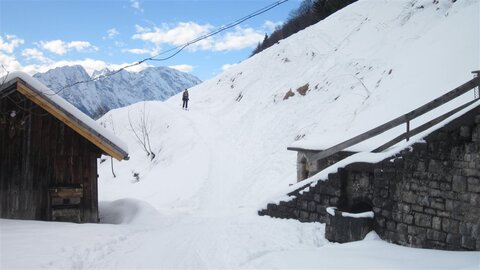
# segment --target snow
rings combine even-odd
[[[37,80],[26,73],[18,71],[16,71],[8,74],[0,79],[0,81],[7,83],[12,80],[18,78],[22,80],[31,86],[38,93],[45,99],[56,105],[61,108],[66,112],[74,117],[74,119],[78,121],[98,133],[124,152],[128,154],[128,148],[127,144],[113,134],[111,131],[104,128],[88,116],[86,115],[64,99],[58,95],[53,91]]]
[[[381,153],[360,152],[301,183],[296,183],[296,153],[285,149],[291,145],[324,148],[345,140],[414,109],[471,79],[471,71],[479,68],[479,1],[459,1],[441,0],[437,5],[429,1],[369,1],[361,0],[321,22],[254,56],[212,79],[190,89],[190,111],[181,110],[181,95],[177,95],[164,102],[144,102],[111,111],[99,121],[129,145],[131,159],[120,163],[113,161],[116,177],[113,177],[109,159],[99,164],[99,189],[101,224],[76,224],[30,221],[0,220],[0,268],[113,269],[162,269],[166,268],[215,269],[250,269],[254,268],[313,269],[351,268],[373,269],[480,269],[480,252],[452,252],[409,248],[386,243],[373,233],[361,241],[345,244],[329,243],[324,237],[324,224],[278,219],[257,215],[257,211],[269,202],[285,198],[288,191],[321,181],[327,174],[352,162],[381,160],[392,156],[414,142],[420,142],[426,133],[420,134]],[[127,121],[139,122],[145,111],[155,159],[151,160],[138,145]],[[358,150],[366,151],[405,130],[401,127],[359,146]],[[474,97],[471,93],[411,124],[411,129],[438,114]],[[311,88],[305,96],[298,95],[296,89],[308,83]],[[290,88],[296,95],[286,100],[282,99]]]
[[[360,218],[374,218],[374,213],[373,211],[369,211],[360,213],[352,213],[341,211],[341,213],[343,217]],[[326,212],[330,215],[335,216],[336,207],[327,207],[326,210]]]

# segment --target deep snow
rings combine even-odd
[[[146,102],[111,111],[99,121],[129,144],[131,160],[113,164],[117,178],[112,176],[109,158],[99,165],[99,191],[102,224],[74,224],[27,221],[1,220],[1,268],[68,268],[72,269],[153,268],[303,268],[326,269],[339,268],[376,269],[480,269],[480,252],[450,252],[409,248],[386,243],[371,233],[366,240],[347,244],[332,244],[324,239],[324,225],[256,216],[256,212],[265,202],[276,198],[296,182],[296,153],[285,150],[288,145],[322,148],[351,137],[407,112],[471,79],[470,71],[480,68],[479,46],[479,2],[475,0],[449,1],[378,1],[362,0],[232,68],[223,74],[191,89],[190,94],[190,111],[181,111],[181,96],[177,95],[165,102]],[[136,143],[127,119],[137,124],[144,109],[156,157],[152,162]],[[394,134],[396,130],[357,147],[361,150],[368,150]],[[453,105],[448,105],[412,124],[412,128]],[[310,90],[302,97],[295,89],[308,83]],[[290,88],[296,95],[283,100]],[[473,94],[460,100],[471,99]]]

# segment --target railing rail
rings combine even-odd
[[[409,140],[409,138],[425,130],[442,121],[457,112],[467,107],[478,100],[478,96],[475,92],[474,100],[468,102],[447,113],[432,120],[425,124],[418,127],[413,130],[410,130],[410,121],[468,92],[476,87],[480,87],[480,71],[471,72],[478,75],[469,81],[445,94],[405,114],[377,127],[370,130],[315,154],[312,158],[316,160],[325,158],[341,151],[347,148],[374,137],[402,124],[406,124],[406,132],[374,150],[376,152],[382,151],[399,142],[404,139]]]

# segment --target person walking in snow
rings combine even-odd
[[[187,89],[185,89],[184,93],[183,91],[183,96],[182,98],[183,102],[182,109],[183,109],[187,110],[188,108],[188,106],[189,94]]]

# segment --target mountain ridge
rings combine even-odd
[[[130,72],[123,69],[117,73],[102,79],[95,80],[95,78],[110,73],[109,69],[98,70],[93,72],[92,77],[87,73],[83,67],[79,65],[54,68],[44,73],[38,73],[33,76],[35,77],[83,112],[94,118],[98,118],[111,109],[122,107],[141,101],[156,100],[162,101],[176,94],[201,82],[201,80],[194,76],[168,67],[150,67],[139,72]],[[73,85],[70,87],[65,88],[65,86]]]

